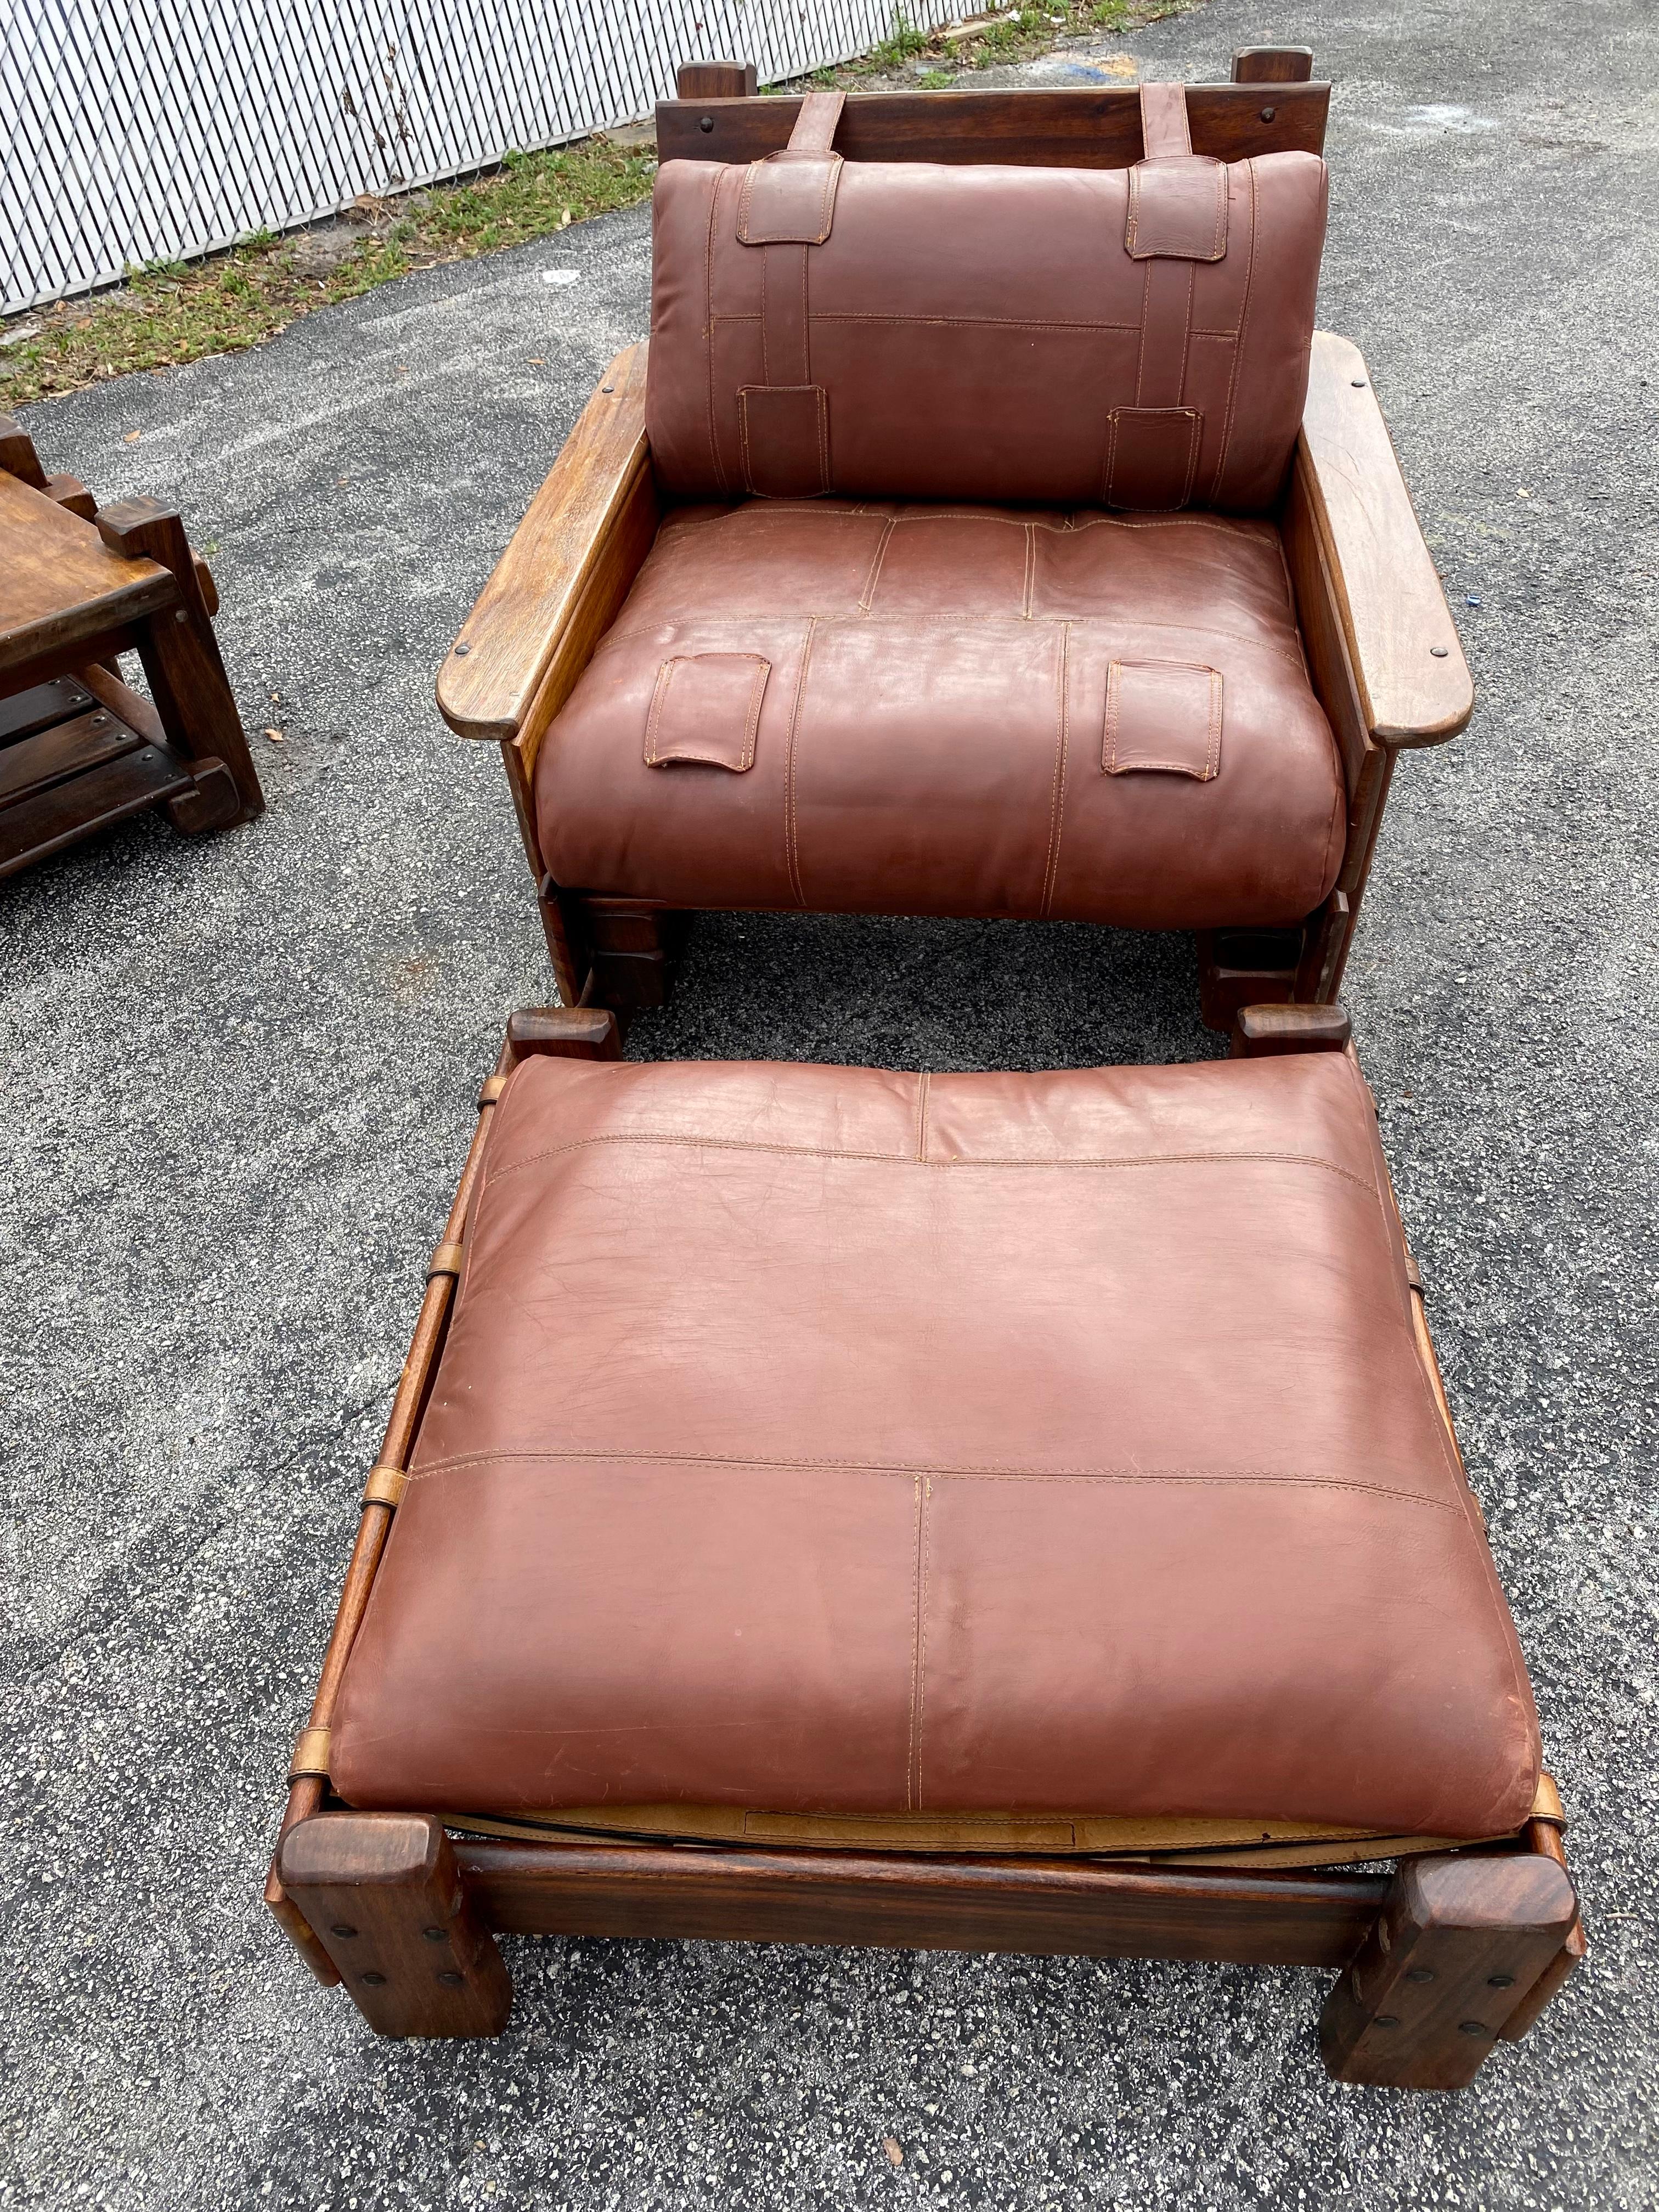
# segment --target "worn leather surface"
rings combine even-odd
[[[1298,924],[1332,888],[1344,855],[1345,803],[1340,761],[1305,672],[1281,546],[1272,523],[1191,515],[1158,519],[887,504],[747,502],[734,510],[682,509],[669,518],[622,611],[539,749],[535,781],[540,848],[555,880],[569,890],[658,899],[676,906],[1063,918],[1144,927]],[[651,718],[665,698],[694,758],[665,757]],[[754,728],[751,687],[720,673],[765,662]],[[680,710],[701,701],[701,740]]]
[[[1539,1776],[1536,1720],[1510,1618],[1412,1334],[1404,1260],[1361,1078],[1343,1054],[1038,1075],[912,1075],[819,1066],[524,1062],[495,1112],[448,1345],[334,1720],[332,1778],[349,1802],[486,1813],[680,1802],[787,1813],[1048,1813],[1253,1818],[1468,1838],[1510,1831],[1528,1813]]]
[[[989,501],[1265,512],[1283,481],[1303,409],[1325,218],[1327,173],[1317,155],[1288,152],[1231,165],[1163,156],[1119,172],[862,162],[798,149],[748,167],[673,161],[659,172],[653,216],[653,290],[647,416],[654,465],[663,486],[678,497],[733,500],[750,493]],[[1148,408],[1186,408],[1196,417],[1191,454],[1159,444],[1159,465],[1113,471],[1112,415]],[[757,404],[757,392],[816,392],[815,401]]]

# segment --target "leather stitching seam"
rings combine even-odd
[[[1038,919],[1048,918],[1057,878],[1068,738],[1068,715],[1069,624],[1062,624],[1059,662],[1059,718],[1048,851]]]
[[[872,608],[889,544],[898,518],[889,516],[879,537],[865,586],[859,602],[859,611],[867,617]]]
[[[764,1143],[672,1133],[643,1131],[611,1133],[571,1140],[501,1164],[495,1170],[493,1181],[543,1160],[604,1145],[657,1145],[793,1157],[828,1158],[924,1166],[931,1170],[1090,1170],[1191,1165],[1227,1165],[1250,1163],[1308,1166],[1334,1174],[1374,1197],[1376,1186],[1340,1164],[1316,1155],[1290,1152],[1244,1150],[1220,1152],[1075,1157],[1040,1160],[1011,1157],[916,1160],[908,1153],[866,1152],[830,1147]]]
[[[1254,276],[1257,224],[1256,183],[1254,160],[1247,160],[1244,165],[1249,185],[1249,248],[1246,259],[1244,289],[1235,341],[1222,438],[1210,495],[1212,501],[1219,497],[1235,422],[1237,392],[1242,372]]]
[[[915,1803],[918,1813],[925,1808],[923,1776],[928,1586],[931,1561],[931,1517],[932,1474],[921,1478],[921,1552],[917,1607],[919,1630],[916,1692],[917,1705],[915,1785]]]
[[[610,632],[595,659],[621,644],[680,624],[700,629],[806,619],[813,624],[860,624],[902,629],[962,628],[1022,621],[1018,616],[964,613],[958,615],[879,614],[854,608],[842,611],[819,611],[805,617],[799,611],[781,618],[775,611],[757,611],[716,616],[677,616]],[[1112,626],[1137,629],[1167,631],[1230,643],[1279,659],[1305,677],[1305,665],[1299,656],[1261,639],[1200,625],[1151,622],[1135,617],[1063,615],[1044,611],[1030,617],[1033,624],[1048,623],[1066,629],[1102,629]]]
[[[717,433],[714,340],[716,319],[713,305],[714,242],[720,195],[725,172],[718,172],[710,197],[705,260],[705,352],[707,365],[707,420],[711,458],[715,479],[723,493],[729,489],[729,480],[720,450]]]
[[[804,908],[806,903],[799,870],[796,805],[796,758],[798,730],[815,635],[817,617],[809,620],[803,646],[800,668],[790,716],[786,760],[784,804],[787,862],[790,882],[799,905]]]
[[[915,1482],[919,1479],[1056,1484],[1189,1484],[1194,1486],[1261,1486],[1347,1492],[1385,1498],[1462,1516],[1461,1503],[1382,1483],[1294,1474],[1275,1469],[1141,1468],[1025,1468],[995,1466],[930,1466],[830,1456],[816,1458],[730,1454],[688,1454],[646,1449],[600,1450],[550,1448],[456,1455],[408,1473],[410,1485],[437,1476],[501,1465],[635,1463],[799,1472],[833,1471],[874,1474]],[[1437,1408],[1434,1423],[1444,1433]]]

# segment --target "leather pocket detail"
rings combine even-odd
[[[1228,241],[1228,181],[1224,165],[1212,158],[1189,155],[1143,161],[1131,166],[1125,248],[1134,259],[1161,257],[1212,262],[1225,258]]]
[[[747,489],[756,496],[798,497],[821,495],[830,489],[828,395],[821,385],[742,386],[738,393],[744,475]]]
[[[1139,771],[1176,773],[1207,782],[1218,774],[1222,730],[1224,685],[1220,672],[1200,664],[1114,661],[1108,671],[1102,766],[1109,775]]]
[[[1166,511],[1182,508],[1190,497],[1203,421],[1201,410],[1185,407],[1158,409],[1113,409],[1109,414],[1103,502],[1109,507],[1138,511]]]
[[[741,774],[753,764],[758,721],[771,664],[757,654],[718,653],[670,658],[660,665],[647,720],[643,759],[648,766],[663,767],[675,763],[711,765]]]

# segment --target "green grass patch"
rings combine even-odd
[[[655,155],[596,140],[550,152],[510,155],[499,172],[465,185],[430,188],[404,202],[366,204],[368,227],[330,267],[316,266],[313,233],[278,239],[267,233],[252,234],[231,252],[197,264],[155,264],[132,272],[120,292],[35,312],[23,319],[41,325],[39,333],[0,352],[0,411],[117,375],[240,349],[266,339],[313,309],[362,294],[416,268],[482,254],[556,232],[571,223],[647,198],[655,174]]]

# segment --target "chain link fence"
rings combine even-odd
[[[672,88],[681,60],[725,56],[755,60],[764,84],[866,52],[894,28],[893,0],[611,0],[603,10],[534,0],[0,0],[0,247],[7,313],[115,281],[131,265],[200,256],[257,231],[280,232],[332,214],[357,196],[401,191],[485,168],[511,149],[533,150],[645,117]],[[964,0],[933,0],[906,14],[927,27],[964,12]]]

